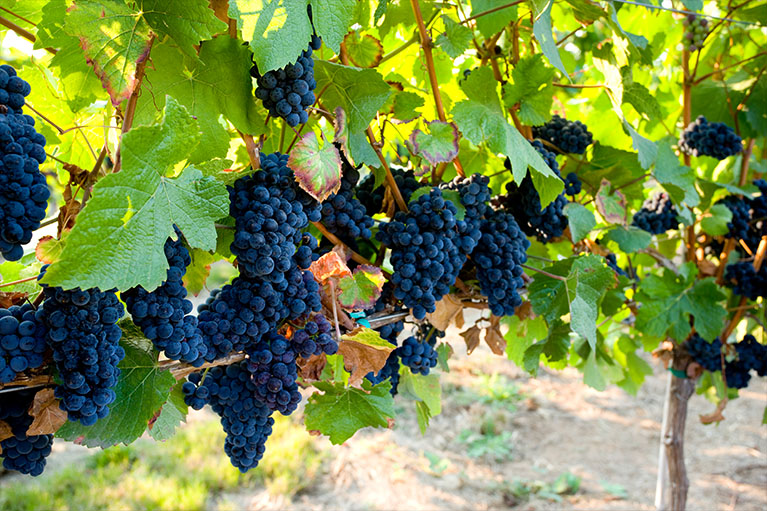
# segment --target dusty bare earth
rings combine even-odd
[[[413,412],[405,410],[393,430],[371,430],[360,432],[343,446],[331,448],[327,472],[316,485],[289,501],[257,489],[227,496],[228,503],[242,509],[381,510],[587,509],[632,510],[653,509],[659,436],[666,376],[659,365],[635,398],[615,387],[599,393],[585,386],[578,371],[544,372],[532,380],[509,362],[479,350],[470,358],[460,357],[452,364],[452,372],[443,376],[445,404],[442,415],[434,418],[428,436],[420,436]],[[689,510],[767,510],[767,427],[760,425],[767,398],[767,380],[759,379],[725,409],[726,421],[717,426],[703,426],[697,415],[710,412],[714,406],[701,396],[692,397],[686,437],[686,452],[690,483]],[[465,392],[481,373],[505,375],[522,393],[514,408],[501,401],[482,405],[476,396]],[[581,478],[580,488],[574,495],[562,495],[560,502],[541,493],[521,497],[513,491],[515,481],[534,486],[536,481],[551,483],[567,471]],[[483,428],[502,436],[501,441],[511,452],[469,457],[467,444],[458,439],[466,429],[479,433]]]

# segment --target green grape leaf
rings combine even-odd
[[[123,337],[120,343],[126,353],[125,357],[118,366],[121,372],[115,387],[116,399],[110,407],[110,414],[89,427],[75,422],[67,422],[57,431],[56,436],[71,441],[76,441],[84,446],[105,448],[121,443],[128,445],[137,439],[146,431],[148,423],[166,402],[176,381],[172,374],[157,365],[158,355],[150,341],[143,337],[139,329],[128,320],[124,320],[119,323],[123,331]]]
[[[597,20],[606,17],[606,12],[597,5],[589,0],[564,0],[572,7],[575,18],[582,24],[590,24]]]
[[[601,257],[592,255],[574,257],[557,262],[545,269],[550,274],[561,276],[561,280],[542,274],[536,274],[533,282],[529,287],[529,297],[535,313],[544,316],[550,325],[564,315],[569,313],[571,329],[586,339],[593,348],[596,344],[596,321],[598,314],[598,307],[606,292],[617,284],[617,279],[613,271],[605,265]]]
[[[567,217],[573,243],[576,243],[586,238],[590,232],[596,225],[596,220],[594,214],[584,206],[575,202],[568,202],[563,211]]]
[[[690,316],[694,318],[695,329],[704,339],[711,340],[718,336],[724,327],[725,309],[722,304],[726,297],[716,284],[713,277],[695,281],[696,270],[691,263],[686,263],[678,275],[665,268],[662,275],[650,275],[642,280],[636,299],[642,305],[636,318],[636,328],[648,336],[659,338],[668,335],[679,342],[685,340],[691,331]]]
[[[635,108],[638,113],[646,115],[645,117],[652,120],[665,117],[655,96],[643,85],[633,82],[624,86],[623,100],[624,104],[629,103]]]
[[[370,426],[384,428],[389,428],[388,420],[394,417],[394,400],[390,393],[391,383],[386,381],[374,386],[366,380],[362,380],[362,389],[345,386],[339,383],[317,382],[313,385],[322,393],[315,393],[310,397],[305,409],[305,423],[308,430],[315,430],[328,437],[333,445],[341,444],[350,438],[360,429]]]
[[[441,388],[438,375],[434,373],[427,375],[415,374],[407,367],[403,365],[399,370],[400,378],[398,386],[398,394],[406,398],[416,402],[417,418],[422,435],[424,434],[431,418],[441,413],[442,407],[442,399]]]
[[[193,167],[187,167],[177,179],[164,176],[201,140],[196,121],[173,98],[167,98],[165,116],[161,124],[135,128],[123,135],[122,152],[122,171],[107,175],[94,186],[92,197],[78,218],[59,261],[50,266],[43,279],[44,283],[69,289],[76,287],[125,290],[139,284],[152,291],[165,280],[168,263],[163,249],[166,239],[174,234],[173,225],[178,226],[191,247],[212,251],[216,245],[215,221],[228,215],[229,199],[225,186]]]
[[[360,32],[355,30],[348,33],[344,39],[343,45],[350,60],[356,66],[364,68],[374,67],[378,65],[382,58],[383,54],[383,47],[380,41],[370,34],[360,34]]]
[[[229,18],[235,19],[243,40],[248,42],[253,52],[253,57],[261,74],[283,67],[292,62],[308,48],[312,33],[312,29],[306,8],[307,2],[303,0],[229,0]]]
[[[87,60],[101,80],[115,107],[129,97],[137,85],[136,72],[138,65],[148,58],[152,37],[152,32],[145,19],[123,2],[109,1],[79,0],[70,8],[65,21],[64,30],[69,34],[79,38]]]
[[[652,234],[633,226],[622,227],[624,226],[617,226],[609,231],[605,234],[603,239],[607,241],[612,241],[618,244],[621,251],[625,253],[632,253],[645,248],[652,242]]]
[[[459,138],[458,128],[453,122],[449,123],[435,120],[430,122],[426,123],[429,130],[428,134],[418,129],[414,130],[408,140],[408,144],[414,154],[424,157],[427,161],[433,165],[440,163],[452,161],[458,154],[459,148],[458,142]]]
[[[690,11],[695,12],[702,10],[703,6],[703,0],[682,0],[682,4]]]
[[[596,352],[592,350],[588,356],[582,369],[583,371],[584,383],[589,386],[599,391],[603,391],[607,388],[607,383],[600,367],[596,359]]]
[[[150,421],[147,429],[150,436],[156,441],[165,441],[171,438],[175,434],[176,430],[186,419],[188,408],[184,401],[184,395],[182,391],[182,386],[185,380],[181,380],[176,383],[172,390],[168,399],[162,407]]]
[[[191,264],[187,267],[186,272],[183,278],[184,285],[189,292],[196,296],[204,289],[205,283],[210,273],[211,265],[216,261],[216,257],[207,251],[193,248],[190,252],[191,260]]]
[[[349,135],[348,146],[349,154],[346,155],[351,158],[355,165],[363,164],[385,171],[381,166],[380,162],[375,152],[371,146],[364,132],[358,133],[350,133]]]
[[[356,0],[311,0],[314,25],[318,34],[322,39],[324,44],[336,53],[339,53],[340,46],[354,20]]]
[[[381,269],[377,267],[369,265],[360,265],[355,268],[352,275],[343,277],[339,280],[338,285],[339,292],[338,299],[339,305],[344,309],[349,311],[362,310],[372,307],[381,295],[382,289],[386,280]]]
[[[171,96],[184,106],[198,120],[205,142],[192,151],[188,161],[193,163],[226,157],[229,147],[229,135],[219,120],[222,115],[227,119],[241,132],[252,135],[258,135],[264,132],[264,120],[259,112],[258,103],[253,94],[252,79],[249,72],[251,63],[249,50],[238,41],[226,36],[201,43],[199,58],[189,57],[169,43],[157,44],[152,51],[152,68],[147,69],[142,95],[138,103],[135,122],[139,124],[152,124],[165,107],[165,96]]]
[[[291,151],[288,162],[288,167],[294,171],[296,180],[299,186],[319,202],[323,202],[328,196],[338,191],[341,185],[342,163],[339,151],[333,144],[325,140],[323,133],[319,139],[314,132],[309,132],[299,140]]]
[[[316,89],[325,91],[322,97],[324,105],[333,110],[337,107],[342,107],[347,114],[350,135],[364,131],[373,119],[380,108],[385,104],[392,92],[391,88],[377,71],[373,69],[362,69],[344,66],[326,61],[315,61],[315,78],[318,84]]]
[[[444,15],[440,17],[445,27],[445,31],[437,36],[436,40],[436,44],[452,58],[454,59],[463,54],[468,48],[472,40],[472,33],[469,28],[455,21],[448,16]]]
[[[657,159],[653,175],[669,194],[672,200],[676,204],[684,204],[691,207],[697,206],[700,202],[700,197],[695,186],[696,175],[694,170],[689,167],[680,164],[679,160],[671,146],[670,141],[667,140],[659,145]]]
[[[18,292],[32,294],[40,291],[40,288],[36,280],[21,283],[10,286],[6,284],[36,276],[40,273],[41,264],[37,262],[30,264],[23,264],[17,261],[4,261],[0,266],[0,281],[3,285],[0,291],[5,292]]]
[[[217,18],[210,7],[208,0],[140,0],[139,4],[147,23],[155,32],[171,37],[184,52],[191,56],[197,56],[194,46],[205,40],[212,39],[213,35],[227,30],[227,24]]]
[[[728,223],[732,221],[732,213],[730,209],[723,204],[716,204],[710,208],[708,215],[703,217],[700,222],[702,230],[713,236],[721,236],[729,233]]]
[[[564,182],[548,166],[533,147],[516,128],[506,121],[498,94],[497,84],[492,75],[492,71],[484,66],[473,71],[465,81],[463,87],[468,99],[460,102],[453,108],[454,121],[466,139],[475,145],[486,143],[492,151],[503,154],[510,159],[515,182],[521,182],[527,173],[528,166],[533,169],[532,178],[541,200],[542,207],[546,206],[564,190]]]
[[[393,108],[393,114],[395,118],[402,122],[409,122],[423,115],[416,110],[425,104],[425,100],[419,94],[412,92],[403,92],[397,91],[395,94]]]
[[[552,65],[562,72],[562,74],[570,80],[570,76],[563,63],[553,34],[552,28],[551,11],[553,2],[546,2],[545,7],[541,12],[536,4],[535,12],[537,10],[533,28],[533,32],[536,39],[539,43],[543,53]]]
[[[481,14],[511,2],[505,0],[473,0],[471,3],[472,9],[471,16],[477,16],[476,21],[477,28],[482,36],[489,39],[501,31],[511,22],[517,19],[517,7],[516,5],[495,11],[490,14],[478,16]]]
[[[553,88],[552,81],[555,73],[554,69],[546,65],[541,54],[523,57],[512,71],[512,81],[503,86],[503,96],[505,107],[510,108],[519,103],[520,108],[518,113],[520,122],[531,125],[540,125],[548,121],[551,117],[550,112],[553,101]]]

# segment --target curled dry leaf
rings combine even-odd
[[[36,393],[31,407],[30,414],[33,418],[33,422],[29,427],[27,433],[30,436],[34,435],[53,434],[67,421],[66,412],[60,409],[59,405],[59,401],[54,395],[54,390],[50,388],[45,388]]]
[[[343,356],[345,368],[351,372],[349,383],[353,385],[359,384],[367,373],[380,371],[385,365],[390,353],[394,350],[394,346],[387,341],[381,338],[379,333],[366,327],[360,327],[344,336],[340,342],[338,352]]]
[[[709,414],[701,414],[699,417],[701,423],[706,425],[723,421],[725,418],[722,413],[726,407],[728,403],[728,399],[724,397],[717,405],[714,411]]]
[[[320,380],[322,372],[327,362],[326,355],[322,354],[320,355],[314,355],[307,359],[298,358],[297,364],[300,377],[306,380]]]
[[[314,276],[316,281],[323,286],[329,278],[333,277],[340,278],[346,276],[350,276],[351,272],[342,257],[336,251],[332,251],[325,254],[316,261],[312,263],[309,269]]]
[[[20,292],[0,292],[0,308],[4,308],[6,309],[14,305],[18,305],[24,302],[28,297],[28,293]]]
[[[475,325],[460,334],[463,337],[466,344],[467,352],[469,355],[479,346],[480,342],[480,338],[481,330]]]
[[[521,321],[524,321],[530,319],[534,319],[537,317],[533,311],[532,304],[529,300],[524,302],[518,307],[517,307],[515,311],[515,315],[518,316]]]
[[[463,304],[458,298],[451,294],[446,295],[435,304],[435,311],[426,315],[429,322],[438,330],[442,331],[446,330],[451,323],[461,312],[463,308]]]
[[[11,438],[13,435],[11,428],[5,421],[0,421],[0,441],[2,441],[6,439]]]
[[[500,317],[492,315],[490,321],[490,326],[485,331],[485,341],[495,355],[504,355],[507,343],[500,329]]]

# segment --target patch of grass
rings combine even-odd
[[[508,505],[515,506],[529,499],[534,495],[538,497],[553,501],[558,503],[563,501],[563,495],[573,495],[577,493],[580,487],[581,482],[581,478],[569,472],[565,472],[552,482],[547,482],[540,480],[515,480],[505,484],[503,489],[504,495],[504,499]]]
[[[94,454],[80,465],[52,472],[35,479],[18,479],[3,486],[0,492],[0,508],[4,511],[37,511],[43,509],[75,511],[108,510],[168,510],[203,511],[209,499],[219,492],[245,486],[252,487],[263,483],[272,493],[290,496],[312,484],[318,474],[324,454],[316,448],[307,432],[287,418],[277,417],[274,431],[267,444],[267,451],[258,468],[243,475],[232,466],[223,450],[225,436],[217,419],[211,416],[180,429],[176,436],[164,443],[159,444],[145,438],[129,446],[118,446]]]
[[[508,410],[512,412],[516,410],[516,404],[525,397],[520,391],[519,386],[504,375],[494,373],[492,374],[481,374],[471,380],[468,385],[455,388],[447,388],[445,393],[454,392],[455,400],[459,405],[465,406],[477,403],[495,408]]]

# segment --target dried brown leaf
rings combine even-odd
[[[326,354],[322,354],[320,355],[314,355],[308,359],[299,358],[297,361],[298,370],[301,377],[306,380],[320,380],[324,368],[327,362]]]
[[[0,308],[6,309],[14,305],[18,305],[24,302],[28,297],[28,293],[20,292],[0,292]]]
[[[338,278],[351,275],[351,272],[345,262],[341,255],[334,251],[332,251],[325,254],[316,261],[312,263],[309,269],[319,284],[324,285],[329,278],[334,277]]]
[[[4,421],[0,421],[0,441],[2,441],[6,439],[10,438],[15,435],[13,435],[11,427]]]
[[[442,331],[446,330],[452,321],[462,310],[463,306],[460,300],[453,295],[447,294],[435,304],[435,311],[426,315],[427,318],[432,325],[438,330]]]
[[[349,384],[354,385],[359,384],[362,380],[364,376],[370,372],[376,373],[383,368],[389,355],[395,346],[385,347],[375,347],[350,340],[342,340],[339,344],[338,352],[343,356],[345,368],[351,373]]]
[[[59,405],[59,401],[54,395],[53,389],[49,388],[45,388],[36,393],[31,407],[30,414],[34,419],[26,434],[30,436],[34,435],[53,434],[66,422],[66,412],[60,409]]]
[[[466,344],[467,354],[471,354],[480,344],[480,338],[481,330],[475,325],[460,334],[463,337]]]
[[[507,343],[500,329],[500,317],[492,315],[490,321],[490,327],[485,330],[485,341],[495,355],[504,355]]]
[[[725,418],[722,413],[726,407],[728,403],[728,399],[724,397],[717,405],[715,410],[709,414],[701,414],[699,417],[701,423],[706,425],[723,421]]]

